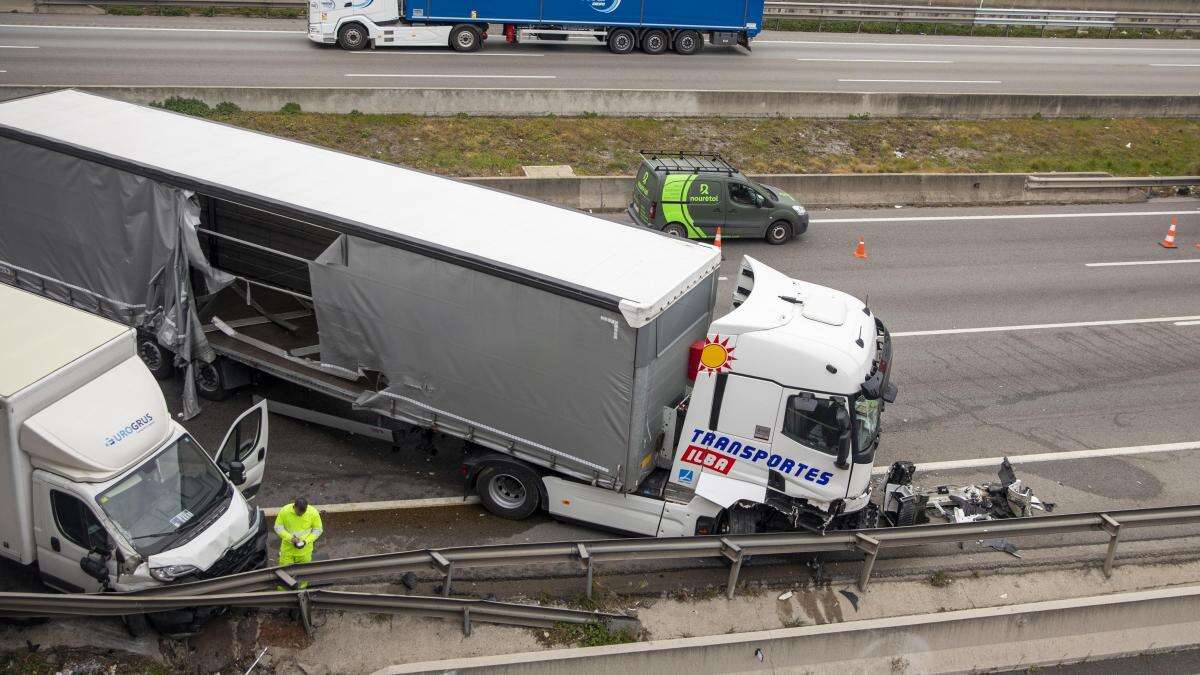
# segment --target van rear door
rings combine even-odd
[[[642,220],[644,224],[654,229],[660,229],[661,225],[655,222],[658,209],[656,202],[657,196],[657,180],[654,172],[647,163],[643,162],[640,166],[636,177],[633,193],[633,206],[638,217]]]

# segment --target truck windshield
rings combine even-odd
[[[858,446],[856,455],[870,452],[878,436],[883,403],[881,399],[869,399],[864,396],[858,396],[854,405]]]
[[[205,516],[226,496],[227,481],[199,445],[186,433],[97,498],[98,504],[130,543],[141,555],[151,555],[171,547],[191,527],[206,520]]]

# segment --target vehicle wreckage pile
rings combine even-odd
[[[900,461],[893,464],[885,480],[882,509],[885,526],[906,526],[927,523],[934,519],[954,523],[965,523],[1033,516],[1035,511],[1052,512],[1054,504],[1042,500],[1017,477],[1009,460],[1005,458],[1002,462],[998,474],[999,482],[962,486],[941,485],[928,490],[914,486],[911,481],[917,467],[912,462]]]

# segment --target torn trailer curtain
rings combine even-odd
[[[633,488],[654,468],[652,455],[662,421],[661,407],[673,404],[684,389],[687,345],[704,336],[710,318],[714,279],[711,275],[649,324],[634,328],[620,313],[414,253],[343,235],[309,266],[322,361],[355,371],[360,368],[382,372],[389,385],[378,394],[368,394],[358,403],[425,426],[431,426],[607,486]]]
[[[213,360],[196,314],[189,270],[197,269],[207,292],[214,292],[232,281],[234,277],[211,268],[201,253],[195,230],[199,223],[199,207],[191,192],[161,184],[134,174],[50,150],[0,137],[0,280],[150,332],[188,368],[182,408],[187,419],[199,413],[191,371],[193,359]]]

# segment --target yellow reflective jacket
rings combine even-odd
[[[320,515],[315,507],[310,504],[302,515],[296,515],[293,505],[289,503],[282,508],[276,517],[274,529],[281,541],[281,551],[286,552],[298,550],[292,543],[293,538],[301,538],[305,543],[305,549],[311,550],[313,542],[322,535],[323,529]]]

